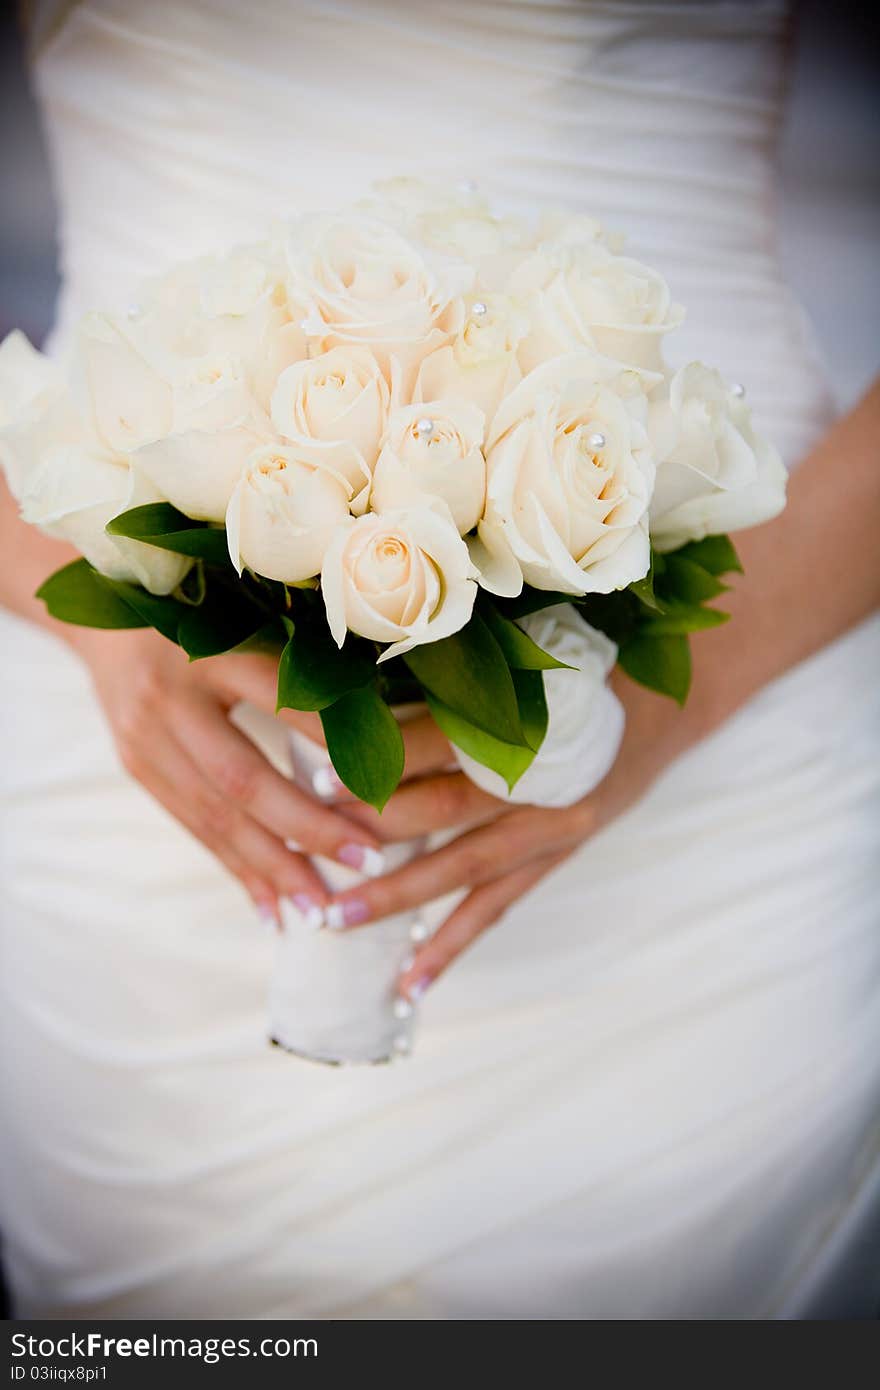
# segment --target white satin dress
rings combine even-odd
[[[17,1311],[26,1316],[595,1319],[799,1317],[838,1304],[880,1175],[880,882],[880,667],[876,621],[864,625],[766,689],[725,728],[674,766],[644,801],[547,878],[428,993],[414,1057],[385,1068],[325,1068],[269,1048],[263,1023],[270,948],[238,886],[121,770],[84,668],[55,640],[7,617],[2,634],[2,1228]],[[784,83],[785,10],[779,3],[579,3],[575,0],[249,0],[82,0],[48,15],[34,67],[58,184],[64,283],[56,348],[85,307],[124,304],[136,278],[179,257],[253,236],[272,215],[344,201],[394,172],[476,180],[506,208],[560,202],[628,230],[632,249],[663,269],[690,317],[669,348],[681,362],[697,354],[746,384],[759,423],[795,466],[830,419],[828,391],[776,262],[773,158]],[[862,1282],[847,1295],[847,1312],[872,1295]]]

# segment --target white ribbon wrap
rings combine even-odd
[[[476,785],[498,798],[515,803],[559,808],[574,804],[594,789],[608,773],[619,751],[625,720],[623,706],[605,682],[617,659],[617,647],[605,635],[589,626],[570,604],[560,604],[519,620],[519,626],[544,650],[575,670],[553,669],[543,672],[548,711],[547,734],[532,764],[509,793],[503,777],[454,747],[459,766]]]

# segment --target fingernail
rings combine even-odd
[[[385,856],[378,850],[362,844],[351,843],[341,846],[337,852],[336,857],[340,862],[361,872],[367,877],[372,878],[378,877],[385,872]]]
[[[344,784],[330,765],[319,767],[312,775],[312,786],[316,795],[323,799],[330,799],[344,789]]]
[[[432,977],[428,974],[424,974],[408,988],[408,997],[413,1004],[417,1004],[427,990],[432,981]]]
[[[420,944],[425,942],[431,934],[430,929],[422,918],[417,918],[410,927],[409,932],[410,939],[413,943]]]
[[[325,911],[316,901],[306,894],[294,894],[290,900],[302,916],[303,924],[310,930],[317,931],[323,926],[325,918]]]
[[[332,930],[341,930],[349,926],[365,923],[370,917],[369,907],[365,901],[357,899],[347,899],[340,902],[334,902],[327,907],[325,917],[327,927]]]
[[[401,975],[406,974],[411,968],[415,961],[415,953],[409,952],[400,963],[399,971]]]
[[[262,924],[267,928],[274,931],[278,929],[280,924],[274,907],[269,902],[261,902],[256,905],[258,916]]]

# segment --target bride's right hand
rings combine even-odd
[[[79,628],[65,633],[88,665],[125,769],[239,879],[265,918],[277,917],[280,899],[291,899],[302,912],[324,907],[330,896],[307,855],[320,854],[356,868],[364,866],[364,852],[379,849],[374,834],[304,793],[272,767],[252,742],[229,721],[230,710],[242,700],[275,714],[276,662],[256,654],[229,654],[190,664],[182,651],[151,630],[105,632]],[[288,848],[287,841],[295,841],[303,853]],[[289,721],[303,727],[303,715]]]

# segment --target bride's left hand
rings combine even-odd
[[[627,709],[627,728],[620,754],[610,773],[593,793],[571,807],[559,809],[510,805],[483,792],[461,773],[449,771],[449,746],[427,718],[404,730],[407,747],[407,774],[414,779],[403,783],[380,815],[341,792],[337,807],[385,840],[412,839],[434,831],[465,826],[465,831],[443,847],[420,855],[398,870],[360,884],[336,896],[330,906],[331,924],[352,929],[402,911],[415,909],[450,892],[466,888],[466,896],[416,954],[400,983],[403,994],[419,995],[485,930],[499,920],[506,910],[597,831],[638,800],[679,747],[682,715],[676,707],[617,675],[614,681]]]

